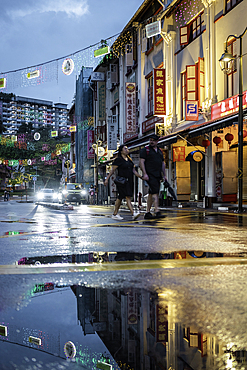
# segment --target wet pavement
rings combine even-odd
[[[111,219],[112,207],[94,206],[73,206],[74,210],[54,209],[35,204],[19,203],[13,200],[0,205],[0,369],[98,369],[204,369],[247,369],[247,336],[246,332],[247,316],[247,257],[246,252],[247,216],[214,211],[175,209],[163,209],[164,219],[144,220],[143,215],[136,221],[132,221],[129,213],[123,209],[119,212],[125,219],[117,221]]]

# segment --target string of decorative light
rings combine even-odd
[[[16,88],[37,85],[50,81],[55,80],[58,82],[58,75],[59,68],[64,68],[62,63],[68,59],[73,61],[73,70],[69,73],[65,73],[63,69],[64,74],[70,75],[73,71],[77,74],[79,74],[82,67],[91,67],[95,68],[100,62],[100,58],[94,58],[94,50],[101,47],[101,41],[77,51],[71,54],[58,58],[42,63],[10,71],[0,72],[0,87],[1,91],[11,91]],[[121,33],[118,33],[106,39],[107,44],[111,47],[119,35]]]

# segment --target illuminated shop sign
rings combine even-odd
[[[234,96],[211,106],[211,120],[224,117],[236,112],[238,112],[239,108],[239,97],[240,96],[236,95]],[[247,92],[246,90],[243,94],[243,109],[247,108]]]
[[[126,84],[126,88],[125,92],[126,96],[126,133],[135,133],[136,131],[136,84],[127,82]]]
[[[166,84],[165,77],[165,69],[154,69],[154,115],[166,115],[166,99],[165,82]]]

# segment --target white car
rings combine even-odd
[[[58,202],[58,193],[55,192],[54,189],[49,189],[45,188],[40,190],[37,195],[37,199],[38,201],[49,202]]]

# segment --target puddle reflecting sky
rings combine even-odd
[[[119,252],[114,253],[92,252],[88,254],[39,257],[22,257],[13,268],[20,269],[25,265],[33,269],[29,275],[0,275],[0,369],[57,369],[76,368],[95,369],[99,368],[126,369],[172,369],[176,370],[199,369],[247,369],[247,335],[246,331],[247,317],[247,290],[246,286],[247,270],[244,256],[237,265],[215,263],[210,266],[210,261],[220,260],[227,257],[222,254],[183,251],[166,254],[156,253],[147,254]],[[101,266],[134,261],[157,261],[167,263],[177,258],[177,266],[146,270],[115,270],[72,273],[61,273],[54,268],[54,273],[36,274],[36,267],[90,264]],[[205,261],[205,266],[185,267],[179,263],[181,259],[196,260]]]

